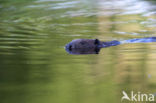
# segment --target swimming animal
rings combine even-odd
[[[145,43],[152,42],[156,42],[156,37],[148,37],[144,38],[139,38],[126,40],[120,41],[115,40],[111,41],[104,42],[97,39],[77,39],[73,40],[67,44],[66,44],[65,48],[68,53],[73,54],[98,54],[101,48],[104,48],[112,46],[116,46],[121,44],[130,43]]]

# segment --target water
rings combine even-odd
[[[74,39],[82,38],[93,39],[97,38],[102,41],[121,40],[146,37],[152,37],[156,36],[156,0],[1,0],[0,3],[0,76],[0,102],[3,103],[108,103],[120,103],[123,89],[129,94],[132,89],[134,92],[149,93],[156,93],[156,73],[155,69],[156,51],[156,43],[149,43],[127,44],[102,49],[98,55],[69,55],[64,49],[65,44]]]

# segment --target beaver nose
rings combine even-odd
[[[69,45],[69,51],[72,51],[72,45]]]
[[[72,45],[71,44],[67,44],[65,47],[67,51],[72,51]]]

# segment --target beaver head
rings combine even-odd
[[[65,46],[67,52],[71,54],[98,54],[101,48],[102,42],[97,39],[75,39],[77,40],[73,40]]]

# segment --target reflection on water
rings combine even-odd
[[[51,103],[101,103],[105,102],[116,103],[121,103],[122,91],[124,90],[128,92],[132,90],[138,92],[138,91],[146,93],[156,93],[156,74],[155,70],[156,50],[156,43],[152,43],[144,44],[140,43],[132,45],[128,44],[102,49],[100,55],[70,55],[65,52],[64,47],[65,44],[74,39],[82,38],[93,39],[98,38],[103,41],[119,40],[123,40],[135,38],[149,37],[156,36],[156,0],[19,0],[1,0],[0,3],[0,63],[0,71],[0,97],[1,103],[44,103],[42,102]]]

